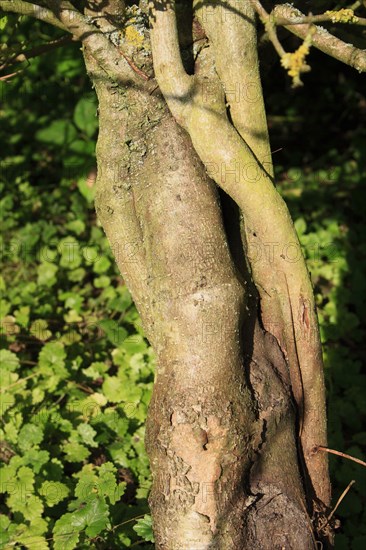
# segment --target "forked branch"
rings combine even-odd
[[[0,9],[6,12],[16,13],[22,15],[30,16],[42,21],[50,24],[54,26],[63,30],[67,30],[64,24],[55,16],[51,10],[41,6],[35,4],[20,0],[0,0]]]
[[[328,11],[323,14],[306,16],[300,11],[289,4],[276,5],[269,14],[259,0],[249,0],[265,27],[269,38],[282,61],[282,65],[288,69],[290,76],[295,77],[293,85],[300,85],[299,74],[307,69],[301,56],[302,46],[306,55],[311,45],[330,56],[354,68],[360,72],[366,72],[366,51],[345,42],[314,23],[329,22],[336,24],[349,24],[366,26],[366,18],[362,18],[355,15],[352,9],[341,9],[337,11]],[[293,54],[285,52],[284,48],[277,37],[276,26],[283,26],[288,30],[305,41],[304,45],[300,46],[299,50]],[[296,62],[299,66],[298,75],[290,74],[296,71]]]
[[[312,45],[324,53],[354,68],[360,72],[366,72],[366,51],[349,44],[338,38],[323,28],[315,25],[315,31],[312,37]],[[275,7],[273,13],[276,21],[279,19],[285,28],[297,36],[304,39],[309,31],[309,24],[296,22],[305,16],[300,11],[287,4],[285,5],[279,5]]]

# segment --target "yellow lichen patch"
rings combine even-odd
[[[310,70],[309,66],[305,62],[305,57],[309,54],[312,38],[312,36],[316,30],[313,26],[304,40],[304,41],[296,51],[292,53],[286,53],[282,56],[281,60],[281,64],[287,71],[289,75],[293,80],[293,87],[296,87],[302,85],[300,74],[306,72]]]
[[[128,25],[125,30],[125,38],[128,43],[137,48],[141,48],[143,47],[144,39],[144,35],[137,30],[133,25]]]
[[[354,15],[354,11],[351,9],[344,8],[346,9],[341,9],[336,11],[330,10],[326,11],[325,14],[326,15],[330,17],[332,22],[335,23],[354,23],[358,21],[358,17]]]

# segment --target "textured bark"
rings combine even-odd
[[[318,331],[311,286],[302,255],[293,263],[283,254],[289,244],[301,251],[286,205],[272,184],[273,171],[258,66],[254,15],[248,2],[240,6],[233,0],[220,3],[220,12],[204,0],[194,1],[197,18],[192,23],[187,3],[180,4],[180,38],[184,53],[179,49],[174,2],[153,1],[151,43],[142,12],[134,13],[133,32],[120,33],[117,46],[112,42],[124,17],[124,3],[112,0],[89,1],[88,19],[69,3],[50,0],[48,4],[60,25],[82,41],[87,70],[98,94],[100,127],[97,148],[98,167],[96,209],[119,266],[140,313],[145,331],[157,355],[157,371],[147,425],[146,443],[154,479],[150,499],[157,550],[316,549],[317,540],[331,538],[327,529],[317,529],[331,495],[325,455],[312,453],[313,446],[326,443],[323,375]],[[268,257],[266,246],[276,244]]]
[[[300,246],[288,209],[269,178],[272,171],[258,68],[255,21],[252,7],[247,3],[239,7],[234,0],[227,1],[218,11],[208,12],[212,3],[200,0],[196,2],[198,15],[202,24],[214,38],[212,46],[202,50],[202,60],[196,65],[197,71],[192,77],[187,74],[179,58],[179,48],[173,2],[156,2],[152,18],[152,42],[154,66],[158,82],[170,108],[176,119],[190,134],[193,145],[215,181],[236,203],[243,213],[246,242],[246,253],[260,298],[261,318],[264,328],[275,335],[289,364],[292,390],[298,409],[299,434],[304,461],[306,481],[316,509],[319,501],[328,506],[330,499],[330,488],[326,456],[313,453],[318,441],[326,441],[325,402],[322,357],[312,287]],[[232,121],[228,117],[225,90],[227,83],[233,84],[238,65],[242,68],[238,78],[249,73],[259,95],[254,106],[244,99],[236,109],[232,109]],[[162,36],[168,37],[169,49],[163,46]],[[295,250],[295,260],[287,252]],[[173,71],[176,78],[170,78]]]
[[[147,445],[153,477],[153,488],[150,498],[157,548],[167,549],[244,548],[313,548],[316,542],[310,515],[314,513],[311,494],[304,491],[304,472],[298,455],[295,408],[293,402],[295,376],[291,371],[291,341],[284,332],[283,341],[278,331],[284,331],[283,303],[288,304],[289,295],[266,302],[267,287],[278,284],[272,265],[268,282],[268,262],[253,263],[251,243],[242,243],[259,292],[262,322],[267,331],[270,317],[272,337],[257,321],[255,291],[245,266],[234,265],[232,238],[238,242],[238,230],[225,232],[220,201],[212,179],[214,163],[230,161],[231,149],[248,167],[248,162],[260,169],[260,187],[254,190],[247,178],[239,178],[239,182],[218,181],[242,209],[248,238],[248,227],[265,242],[273,231],[272,223],[258,218],[259,203],[279,212],[280,228],[275,230],[286,244],[292,224],[284,204],[273,188],[267,175],[272,173],[267,132],[261,95],[249,118],[245,118],[246,104],[232,105],[231,116],[238,126],[238,134],[227,119],[224,94],[212,63],[213,53],[223,49],[222,41],[197,51],[196,77],[202,79],[194,91],[195,103],[193,114],[181,113],[185,79],[174,97],[167,100],[175,118],[188,129],[194,145],[167,110],[165,103],[152,82],[117,89],[93,59],[87,57],[90,74],[96,86],[100,107],[100,131],[97,150],[98,172],[97,211],[116,254],[116,258],[138,306],[146,332],[156,352],[158,368],[147,426]],[[121,46],[147,74],[151,74],[151,59],[147,62],[148,38],[145,33],[143,55],[126,42]],[[256,53],[248,57],[252,70],[250,78],[260,92]],[[226,73],[225,87],[234,85],[234,73],[243,66],[240,61]],[[167,86],[178,85],[179,72],[172,66]],[[218,69],[219,76],[228,62],[224,56]],[[206,174],[194,148],[209,169]],[[166,34],[165,50],[173,47]],[[274,539],[268,536],[276,524]],[[224,151],[220,143],[227,139]]]

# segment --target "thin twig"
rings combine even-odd
[[[31,2],[20,0],[0,0],[0,10],[7,12],[11,12],[29,16],[34,17],[40,20],[51,24],[55,26],[64,30],[68,30],[65,27],[52,12],[52,11],[45,7],[30,3]]]
[[[322,27],[314,26],[316,31],[312,36],[312,46],[320,50],[324,53],[354,68],[360,72],[366,72],[366,51],[345,42],[332,34]],[[284,19],[288,22],[285,25],[286,29],[304,40],[309,31],[309,24],[291,24],[305,15],[298,9],[286,4],[276,5],[273,11],[275,21]]]
[[[365,467],[366,467],[366,462],[360,459],[354,457],[345,453],[325,447],[321,446],[317,446],[314,450],[315,453],[319,451],[327,452],[348,459],[357,463]]]
[[[20,379],[6,387],[0,388],[0,394],[28,380],[38,375],[40,373],[36,372],[31,374],[26,377]]]
[[[329,515],[327,519],[328,521],[328,523],[336,511],[342,501],[350,489],[351,487],[355,482],[355,480],[352,480],[348,485],[339,498],[335,506]]]
[[[0,76],[0,81],[4,81],[11,78],[12,77],[16,75],[21,72],[22,72],[22,70],[18,70],[20,71],[17,71],[13,73],[8,74],[1,77]]]
[[[258,14],[268,33],[268,37],[272,43],[279,56],[282,57],[286,53],[284,49],[277,36],[275,25],[275,21],[272,15],[267,12],[259,0],[249,0],[255,10]]]
[[[111,531],[115,531],[118,528],[122,526],[137,520],[138,519],[142,518],[146,515],[145,514],[141,514],[143,515],[135,516],[135,517],[118,524],[115,525],[111,527]]]
[[[12,57],[7,60],[0,66],[0,70],[2,70],[10,65],[17,63],[21,63],[35,57],[39,56],[63,45],[71,40],[71,36],[65,35],[63,37],[35,47],[29,50],[19,52]]]
[[[119,49],[120,54],[121,54],[135,73],[136,73],[145,80],[147,81],[150,80],[150,77],[146,74],[138,67],[137,66],[123,51]]]
[[[354,21],[350,21],[346,23],[341,21],[335,21],[331,15],[323,14],[317,15],[311,15],[298,17],[291,20],[279,17],[275,19],[274,23],[278,26],[296,25],[303,24],[315,24],[325,22],[331,22],[335,24],[350,24],[355,25],[366,26],[366,18],[357,17]]]

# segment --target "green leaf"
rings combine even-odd
[[[73,232],[77,235],[81,235],[85,230],[85,225],[83,221],[81,220],[74,220],[65,225],[65,228]]]
[[[154,542],[154,537],[152,527],[152,519],[150,515],[145,514],[144,518],[140,518],[133,527],[133,530],[145,541],[150,542]]]
[[[296,231],[299,236],[303,235],[306,231],[307,227],[306,220],[305,222],[304,218],[298,218],[294,223]]]
[[[108,365],[104,363],[100,362],[94,362],[87,368],[82,370],[83,374],[88,377],[94,380],[96,380],[100,378],[105,376],[106,372],[108,369]]]
[[[82,258],[80,250],[80,243],[72,236],[68,236],[61,240],[59,244],[59,251],[61,255],[60,264],[61,266],[70,270],[73,270],[79,267],[82,261]]]
[[[117,322],[113,320],[106,319],[98,322],[98,326],[104,331],[108,339],[113,345],[117,347],[117,346],[121,345],[128,335],[128,333],[124,327],[120,326]]]
[[[48,532],[48,523],[45,519],[41,518],[37,518],[32,521],[32,523],[29,527],[29,531],[34,535],[42,535]]]
[[[17,542],[30,550],[49,550],[49,546],[47,541],[45,537],[38,535],[32,535],[31,529],[27,529],[22,533],[17,536]]]
[[[71,524],[72,518],[72,514],[68,513],[62,516],[61,518],[56,521],[53,531],[54,546],[54,550],[74,550],[77,546],[79,539],[79,533],[81,529]]]
[[[76,293],[68,292],[60,295],[60,299],[65,301],[65,306],[66,308],[76,310],[79,314],[83,303],[83,297]]]
[[[34,473],[38,474],[43,466],[48,463],[50,459],[50,455],[48,451],[35,449],[36,448],[32,448],[24,453],[23,458],[24,464],[27,464],[31,466],[34,472]]]
[[[94,441],[94,437],[98,434],[97,433],[91,425],[86,423],[83,423],[78,426],[77,430],[85,444],[92,447],[98,447],[98,442]]]
[[[49,342],[44,345],[39,355],[39,366],[42,368],[40,369],[49,367],[55,372],[64,372],[62,369],[64,368],[66,355],[63,344],[59,342]]]
[[[48,324],[46,320],[42,319],[37,319],[32,323],[30,328],[30,332],[33,336],[39,340],[44,341],[48,340],[52,335],[52,334],[50,330],[48,330]]]
[[[43,504],[40,498],[32,494],[27,494],[23,492],[25,486],[20,485],[19,489],[16,493],[12,493],[6,501],[7,505],[11,508],[13,512],[18,512],[22,513],[25,519],[29,521],[39,518],[43,515],[44,508]]]
[[[4,30],[8,22],[8,17],[6,16],[4,16],[0,18],[0,30]]]
[[[3,276],[1,274],[0,276],[0,291],[1,293],[5,292],[6,288],[6,284]]]
[[[69,462],[82,462],[89,456],[90,452],[85,446],[75,442],[69,442],[63,445],[63,450],[66,455],[65,459]]]
[[[98,127],[97,108],[95,99],[94,102],[90,96],[89,96],[80,99],[77,104],[74,111],[74,121],[78,128],[87,134],[87,136],[92,137]]]
[[[54,145],[63,146],[71,142],[76,138],[77,132],[75,128],[71,122],[67,120],[55,120],[51,122],[48,127],[40,129],[36,133],[36,139],[42,142]]]
[[[77,184],[79,191],[89,204],[91,204],[94,200],[96,187],[93,180],[90,178],[83,177],[78,179]]]
[[[124,292],[120,295],[112,299],[109,303],[109,307],[113,310],[121,312],[125,312],[132,304],[132,298],[130,294],[127,289],[128,288],[123,288]],[[120,291],[121,293],[121,289],[117,289]]]
[[[55,481],[46,481],[42,483],[39,494],[45,498],[47,506],[51,507],[57,504],[63,500],[68,496],[69,492],[69,488],[63,483]]]
[[[21,429],[19,433],[19,439],[18,446],[23,450],[27,450],[33,447],[38,445],[43,439],[43,431],[40,427],[30,423],[24,425]]]
[[[80,323],[82,320],[82,318],[76,310],[71,309],[69,312],[64,315],[64,320],[65,318],[66,323],[71,324]]]
[[[147,351],[147,344],[145,340],[141,335],[135,334],[136,335],[132,335],[125,339],[123,345],[123,349],[130,355],[134,355],[134,354]]]
[[[58,266],[52,263],[48,262],[44,262],[38,266],[37,271],[38,276],[37,281],[38,285],[43,285],[47,287],[51,287],[54,286],[57,280],[55,276],[58,270]]]
[[[103,275],[94,279],[94,284],[95,288],[105,288],[109,286],[111,282],[110,278],[107,276],[105,275]]]
[[[109,498],[111,504],[114,504],[120,500],[125,491],[126,483],[120,483],[117,485],[115,472],[117,471],[115,467],[112,463],[108,462],[100,466],[99,471],[98,489],[101,496],[105,496]]]
[[[123,402],[134,403],[139,402],[142,394],[142,390],[134,384],[130,383],[115,376],[109,376],[104,382],[102,387],[104,395],[108,398],[108,400],[114,403],[119,403]]]
[[[30,307],[28,306],[23,306],[19,308],[20,309],[14,311],[14,316],[16,320],[17,323],[23,327],[27,327],[29,321]]]
[[[4,349],[0,350],[0,370],[5,369],[9,371],[15,371],[19,366],[19,358],[12,352],[8,350]]]
[[[105,256],[101,256],[103,257],[98,258],[96,262],[94,263],[93,268],[94,272],[98,274],[101,274],[105,272],[110,268],[111,264],[110,260]]]
[[[96,497],[90,501],[81,509],[73,513],[71,519],[71,525],[80,530],[85,529],[86,535],[93,538],[106,528],[109,522],[109,508],[105,502],[105,501]]]
[[[26,525],[12,524],[12,528],[16,526],[16,530],[13,534],[12,539],[16,539],[17,543],[31,550],[48,550],[49,548],[47,541],[43,535],[47,532],[48,528],[48,523],[40,517],[37,517],[32,519],[31,525]]]
[[[126,449],[126,445],[122,443],[119,442],[115,442],[108,446],[108,451],[114,463],[116,463],[121,466],[124,467],[128,467],[130,466],[129,459],[127,456]]]

